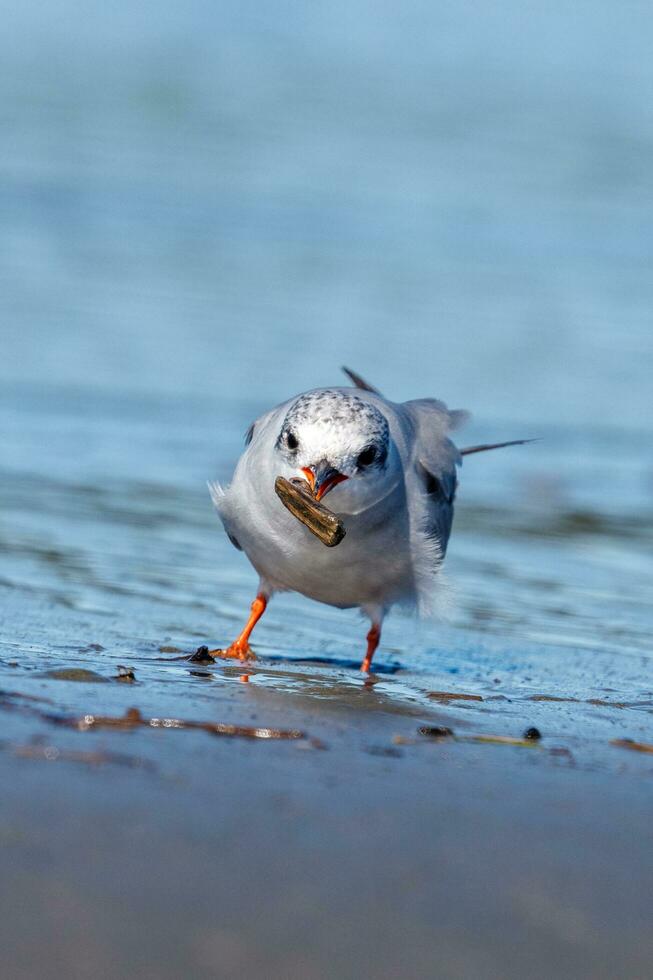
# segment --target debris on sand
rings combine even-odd
[[[214,735],[232,737],[243,737],[268,740],[299,739],[307,737],[303,731],[292,729],[281,729],[256,726],[240,726],[227,723],[198,721],[161,717],[145,718],[136,707],[127,710],[123,716],[107,716],[88,714],[78,717],[72,716],[42,715],[54,724],[82,731],[105,729],[132,730],[139,727],[170,729],[202,730]]]
[[[527,740],[540,740],[542,736],[540,730],[533,726],[526,729],[523,736]]]
[[[454,733],[452,729],[446,726],[422,726],[418,728],[418,734],[430,738],[440,739],[441,738],[452,737]]]
[[[618,709],[646,707],[651,706],[652,702],[649,700],[625,702],[626,701],[612,701],[601,698],[592,698],[585,700],[573,697],[540,694],[530,696],[528,700],[536,702],[575,703],[579,703],[586,704],[597,707],[608,707]]]
[[[536,744],[536,740],[523,738],[517,738],[508,736],[496,735],[477,735],[473,736],[465,737],[464,741],[470,741],[478,743],[509,745],[527,747],[532,747]]]
[[[456,736],[452,730],[446,726],[434,726],[424,725],[417,729],[418,734],[428,739],[436,741],[450,740],[460,743],[470,743],[493,744],[533,747],[541,737],[539,730],[535,728],[528,728],[522,738],[502,735],[485,734]],[[417,744],[420,740],[410,739],[403,736],[394,736],[393,742],[398,745]]]
[[[106,683],[108,679],[94,671],[83,668],[62,668],[60,669],[54,669],[46,671],[42,676],[51,679],[67,681],[91,683]]]
[[[610,741],[610,744],[617,747],[628,749],[632,751],[643,753],[653,754],[653,743],[640,742],[627,738],[620,739],[615,739]]]
[[[203,664],[215,663],[215,657],[211,655],[208,646],[202,645],[191,655],[186,658],[189,662]]]
[[[588,699],[586,703],[594,706],[605,707],[611,707],[619,709],[623,709],[628,707],[637,706],[630,703],[624,702],[607,701],[607,700],[598,698]]]
[[[466,700],[478,702],[483,702],[483,697],[479,695],[473,694],[438,691],[430,691],[426,693],[429,699],[438,701],[442,703],[446,703],[450,701],[459,701]]]
[[[535,702],[542,702],[579,703],[579,699],[573,697],[559,696],[543,694],[537,694],[529,697],[529,700]]]
[[[84,732],[93,730],[108,729],[127,731],[142,727],[150,728],[200,730],[219,736],[240,737],[269,740],[306,739],[306,733],[297,729],[282,729],[258,726],[242,726],[229,723],[190,720],[167,717],[146,717],[136,708],[130,708],[121,716],[99,715],[88,713],[79,716],[56,714],[36,706],[40,703],[52,704],[49,699],[39,698],[14,692],[0,691],[0,707],[6,710],[17,710],[30,714],[55,725]]]

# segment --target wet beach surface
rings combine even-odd
[[[253,664],[188,662],[200,643],[227,643],[243,621],[256,579],[223,534],[199,475],[210,447],[219,461],[238,453],[247,405],[113,398],[81,393],[73,400],[25,388],[4,396],[4,444],[14,452],[2,472],[0,690],[2,809],[3,956],[8,975],[143,976],[416,976],[479,976],[643,976],[653,960],[647,909],[652,860],[650,820],[653,755],[640,749],[653,742],[653,699],[648,642],[647,513],[641,500],[625,516],[599,510],[577,489],[577,500],[551,510],[522,478],[548,448],[485,460],[480,493],[468,462],[448,564],[448,620],[418,625],[399,613],[389,619],[371,683],[358,674],[365,624],[353,613],[331,610],[295,596],[277,596],[256,632]],[[557,467],[572,481],[576,451],[557,448]],[[509,507],[486,488],[488,475],[513,490]],[[59,440],[73,440],[93,453],[62,452]],[[227,726],[217,731],[179,727],[179,721]],[[270,740],[270,728],[299,737]],[[522,739],[535,726],[542,738]]]
[[[601,3],[537,7],[405,3],[399,19],[382,19],[371,2],[316,11],[192,3],[114,6],[80,16],[74,4],[15,8],[0,41],[0,117],[5,137],[0,162],[0,877],[2,968],[11,980],[97,977],[470,978],[641,978],[653,974],[651,927],[653,744],[652,612],[653,472],[650,372],[653,354],[650,216],[653,200],[650,11]],[[275,597],[252,638],[259,659],[251,664],[189,662],[196,647],[226,645],[241,627],[256,589],[256,575],[223,534],[205,483],[229,479],[251,420],[295,391],[340,381],[344,362],[396,400],[432,395],[475,413],[459,444],[537,437],[533,445],[465,459],[443,584],[441,618],[420,624],[398,612],[389,616],[370,683],[358,673],[367,625],[357,616],[289,595]]]

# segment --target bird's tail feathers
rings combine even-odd
[[[537,439],[521,439],[517,440],[514,440],[492,444],[482,444],[466,447],[459,450],[460,455],[463,456],[507,447],[526,444],[538,441]]]

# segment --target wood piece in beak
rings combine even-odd
[[[283,477],[277,477],[275,484],[275,490],[284,506],[324,544],[328,547],[333,547],[339,544],[345,536],[346,532],[342,521],[326,507],[314,498],[307,482],[302,480],[289,481]]]

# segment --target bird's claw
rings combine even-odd
[[[236,641],[225,649],[215,649],[208,652],[215,659],[237,659],[241,661],[256,660],[256,656],[248,643],[240,643]]]

